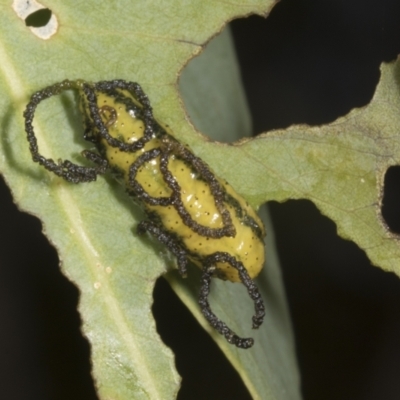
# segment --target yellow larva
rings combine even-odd
[[[170,131],[154,120],[149,100],[137,83],[114,80],[94,83],[79,81],[65,81],[46,88],[34,94],[24,113],[26,130],[33,159],[49,170],[71,182],[77,183],[93,181],[108,169],[112,170],[117,179],[124,184],[128,192],[144,209],[149,218],[138,225],[140,235],[146,232],[164,244],[176,256],[179,272],[185,277],[188,260],[203,270],[199,302],[203,314],[212,326],[231,343],[244,349],[253,346],[253,339],[239,337],[212,313],[208,300],[212,276],[244,284],[255,305],[255,314],[253,318],[253,328],[258,328],[263,321],[264,307],[260,294],[252,279],[257,276],[264,264],[264,227],[254,210],[248,204],[227,182],[217,177],[201,159],[195,156],[189,148],[175,139]],[[32,124],[36,107],[42,101],[67,89],[75,89],[79,92],[85,127],[84,137],[96,145],[98,153],[86,150],[82,154],[95,163],[94,167],[79,166],[67,160],[58,164],[40,155]]]

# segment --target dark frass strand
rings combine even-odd
[[[235,282],[242,282],[254,304],[253,328],[257,328],[262,324],[265,313],[263,301],[253,279],[258,275],[264,264],[264,226],[256,213],[240,195],[225,181],[217,177],[204,161],[194,155],[190,149],[175,139],[169,129],[154,119],[149,99],[139,84],[122,80],[105,81],[90,83],[80,80],[72,81],[66,80],[34,93],[24,112],[26,132],[33,160],[69,182],[77,183],[94,181],[100,175],[111,169],[117,179],[123,182],[129,195],[142,206],[148,217],[138,225],[138,234],[148,234],[163,244],[175,255],[179,272],[184,278],[187,273],[187,265],[190,261],[202,269],[199,305],[204,316],[213,328],[225,337],[228,342],[240,348],[250,348],[254,342],[252,338],[241,338],[213,313],[208,300],[212,276]],[[38,103],[67,90],[77,90],[80,98],[80,107],[84,121],[84,138],[95,144],[98,152],[83,150],[82,155],[96,165],[90,167],[77,165],[68,160],[56,162],[40,154],[32,123]]]

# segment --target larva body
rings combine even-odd
[[[201,286],[199,300],[201,311],[210,324],[231,343],[241,348],[250,348],[253,344],[253,339],[239,337],[211,311],[208,299],[212,277],[216,276],[223,279],[244,284],[254,304],[253,328],[259,328],[265,315],[262,299],[253,280],[264,266],[264,227],[254,210],[248,204],[227,182],[215,176],[206,163],[192,153],[190,149],[182,144],[164,127],[153,118],[152,109],[148,98],[137,83],[118,80],[89,83],[81,80],[73,81],[68,80],[48,87],[33,94],[24,113],[26,130],[33,160],[52,172],[70,182],[79,183],[94,181],[100,175],[111,169],[115,177],[124,184],[128,193],[146,212],[148,219],[139,223],[138,234],[148,233],[162,243],[176,256],[179,271],[182,276],[186,276],[188,260],[202,269]],[[69,89],[78,90],[84,122],[84,138],[96,145],[98,153],[84,149],[82,155],[97,165],[92,167],[76,165],[68,160],[56,162],[40,155],[32,123],[38,103]]]

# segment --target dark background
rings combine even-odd
[[[304,200],[270,204],[295,334],[304,400],[392,400],[400,398],[399,366],[400,362],[400,282],[397,277],[371,266],[364,253],[353,244],[338,237],[334,223],[322,216],[312,203]],[[253,116],[255,134],[275,128],[283,128],[295,123],[322,124],[330,122],[354,108],[366,105],[372,97],[379,78],[380,62],[394,60],[400,51],[400,2],[396,0],[282,0],[266,19],[255,17],[234,21],[232,25],[245,86]],[[11,400],[62,399],[92,400],[96,398],[90,372],[89,345],[79,332],[80,319],[76,310],[79,294],[77,288],[59,273],[57,255],[44,237],[38,220],[17,210],[5,185],[0,183],[0,236],[0,398]],[[165,342],[175,350],[178,369],[184,379],[179,399],[248,399],[249,395],[237,376],[214,344],[175,297],[165,282],[161,278],[156,285],[154,312],[159,330]],[[400,171],[393,167],[386,176],[384,216],[393,231],[400,232]]]

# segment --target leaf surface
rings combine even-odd
[[[98,179],[96,183],[76,185],[69,184],[32,163],[24,133],[22,113],[30,95],[35,91],[66,78],[93,81],[118,78],[140,82],[151,99],[157,119],[170,126],[180,140],[191,145],[197,154],[206,156],[211,166],[220,169],[219,161],[235,147],[214,143],[217,152],[209,150],[210,143],[189,122],[178,91],[177,78],[188,60],[203,51],[206,42],[232,18],[254,13],[265,13],[272,7],[273,1],[241,1],[236,3],[206,0],[197,2],[159,1],[134,2],[124,1],[100,3],[89,1],[70,4],[59,1],[41,5],[52,10],[51,28],[43,35],[25,25],[24,5],[38,4],[14,1],[14,10],[9,3],[2,5],[0,39],[1,132],[0,168],[20,208],[42,219],[44,232],[57,249],[64,274],[80,288],[79,310],[83,319],[82,332],[90,340],[94,379],[100,399],[170,399],[176,396],[180,379],[176,372],[172,353],[162,342],[157,334],[151,312],[154,281],[169,269],[165,250],[148,240],[138,239],[134,227],[144,217],[110,176]],[[299,386],[289,320],[276,261],[259,280],[269,305],[266,328],[254,334],[259,347],[240,352],[216,336],[217,341],[238,370],[255,398],[272,399],[299,399]],[[249,119],[228,37],[212,51],[207,62],[201,66],[195,64],[186,72],[192,79],[182,78],[180,89],[197,125],[208,135],[221,138],[221,132],[229,131],[230,138],[249,133]],[[39,106],[35,120],[35,129],[41,151],[46,157],[68,159],[76,163],[84,163],[79,151],[89,146],[82,138],[82,125],[74,94],[68,93],[49,100]],[[250,327],[251,304],[240,285],[215,282],[213,305],[220,316],[243,335]],[[199,314],[195,295],[199,272],[193,271],[188,284],[170,272],[167,278],[203,325],[205,321]],[[241,189],[243,174],[238,173],[231,183],[246,197],[245,189]],[[204,72],[210,60],[214,60],[216,70]],[[212,99],[203,97],[212,93]]]

